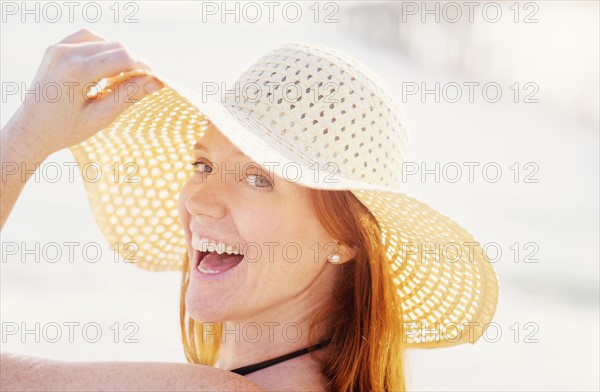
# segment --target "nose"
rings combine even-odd
[[[227,184],[222,182],[218,175],[209,175],[200,182],[190,181],[184,189],[182,196],[186,197],[185,206],[187,210],[192,216],[197,215],[203,215],[212,217],[216,219],[219,219],[226,215],[225,197]]]

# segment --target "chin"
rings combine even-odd
[[[231,312],[232,308],[231,303],[232,298],[222,293],[212,292],[207,287],[200,288],[197,283],[190,282],[187,291],[185,299],[185,304],[187,312],[193,319],[199,322],[219,322],[231,319]]]

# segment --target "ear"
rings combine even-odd
[[[342,244],[335,242],[335,251],[331,253],[331,248],[329,254],[329,255],[326,261],[335,264],[342,264],[347,262],[353,260],[356,256],[358,249],[354,247]]]

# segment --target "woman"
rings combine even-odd
[[[103,78],[145,86],[127,94],[126,83],[115,83],[115,92],[106,87],[98,97],[57,104],[25,102],[2,132],[2,161],[38,162],[59,149],[70,147],[81,166],[92,161],[108,169],[118,158],[123,176],[132,175],[125,163],[135,162],[140,178],[117,183],[107,178],[85,184],[97,221],[109,243],[119,243],[121,257],[151,270],[182,269],[181,312],[182,339],[189,364],[155,363],[70,363],[2,354],[1,389],[120,390],[281,390],[381,391],[405,389],[403,352],[408,347],[440,347],[468,342],[475,343],[494,314],[498,288],[493,269],[470,235],[444,215],[399,192],[405,140],[404,119],[375,76],[361,64],[329,48],[292,42],[266,54],[242,75],[238,92],[227,94],[221,102],[207,101],[195,93],[153,77],[148,66],[121,46],[83,29],[50,48],[34,81],[97,81]],[[2,225],[23,185],[9,176],[2,189]],[[429,251],[429,244],[444,252]],[[133,99],[109,99],[118,95]]]

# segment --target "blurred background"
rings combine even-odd
[[[314,42],[342,50],[375,70],[408,118],[410,159],[432,169],[436,163],[463,162],[493,163],[503,171],[498,182],[486,181],[478,170],[472,183],[463,177],[455,183],[414,176],[407,181],[405,190],[459,222],[482,244],[496,244],[490,250],[500,281],[500,298],[495,318],[496,330],[475,344],[435,350],[408,350],[407,374],[409,390],[599,390],[599,139],[599,3],[595,1],[477,2],[279,2],[270,22],[265,4],[258,2],[262,18],[244,3],[237,3],[227,2],[232,15],[223,14],[222,2],[151,1],[145,2],[97,3],[85,15],[86,2],[79,3],[70,21],[67,8],[58,2],[62,17],[44,2],[3,2],[1,33],[2,126],[6,123],[21,103],[21,95],[8,93],[12,84],[31,83],[47,47],[85,26],[111,40],[119,40],[150,62],[159,75],[193,88],[205,81],[232,82],[264,53],[288,41]],[[2,232],[1,295],[2,351],[67,360],[139,360],[185,362],[179,331],[179,273],[152,273],[113,260],[115,256],[94,222],[80,178],[70,182],[65,174],[58,182],[30,179]],[[55,343],[8,333],[11,327],[36,323],[79,323],[72,343],[65,335]],[[54,264],[12,251],[11,243],[27,249],[76,242],[72,263],[66,253]],[[97,322],[103,334],[94,344],[81,338],[81,327]],[[68,151],[60,151],[46,161],[61,164],[75,161]],[[85,244],[98,244],[85,257],[81,254]],[[101,17],[91,11],[101,7]],[[34,13],[24,13],[23,4]]]

